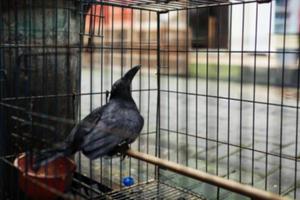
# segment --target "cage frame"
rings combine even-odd
[[[157,27],[157,49],[156,47],[157,55],[157,71],[158,75],[157,82],[157,91],[158,89],[157,98],[157,106],[156,121],[157,119],[156,128],[156,145],[154,146],[159,146],[161,140],[160,138],[161,134],[160,133],[161,129],[160,124],[160,116],[161,118],[160,108],[161,102],[160,104],[161,99],[160,94],[161,89],[160,88],[161,84],[160,73],[161,75],[160,69],[161,71],[161,61],[160,56],[161,58],[160,37],[160,18],[161,14],[164,14],[168,12],[177,11],[183,9],[181,10],[186,10],[199,8],[203,6],[207,7],[210,6],[214,7],[215,6],[228,6],[238,4],[246,5],[244,4],[249,3],[258,2],[254,0],[248,1],[240,1],[233,3],[223,3],[219,1],[214,1],[214,4],[209,5],[205,4],[198,5],[194,7],[190,7],[186,6],[187,7],[177,8],[172,6],[168,7],[167,5],[166,9],[158,10],[160,11],[145,8],[144,9],[142,4],[140,8],[139,6],[141,5],[127,5],[117,4],[106,2],[101,0],[96,4],[103,5],[111,6],[115,7],[135,9],[139,10],[143,10],[151,12],[156,12],[157,16],[157,22],[158,20]],[[74,98],[74,96],[83,95],[90,95],[87,93],[81,93],[79,94],[63,94],[60,96],[70,96]],[[1,106],[6,106],[16,109],[16,107],[6,104],[2,102],[2,98],[0,102]],[[81,45],[83,44],[83,39],[84,38],[80,37],[80,42],[79,51],[81,52],[83,49]],[[28,99],[37,98],[48,98],[44,96],[37,97],[39,96],[34,97],[30,96],[28,97],[23,97],[26,98],[30,98]],[[155,153],[158,157],[162,157],[160,155],[160,148],[158,148],[156,153]],[[91,1],[80,0],[80,2],[84,1],[88,4],[93,3],[91,4],[96,3]],[[286,157],[282,153],[281,151],[279,155],[280,159]],[[74,124],[74,121],[66,120],[65,123]],[[82,12],[80,13],[81,17],[82,18],[79,19],[84,20],[84,13]],[[4,99],[5,101],[8,100],[10,101],[17,100],[13,98]],[[84,3],[82,4],[81,5],[81,10],[84,10],[85,3]],[[156,168],[156,176],[159,177],[158,173],[159,169],[160,168]],[[82,26],[85,22],[81,21],[79,26]],[[101,95],[103,95],[106,93],[104,91],[100,91]],[[300,109],[297,101],[296,109]],[[276,105],[283,105],[283,99],[281,103]],[[102,47],[100,47],[100,51],[104,51]],[[295,165],[297,166],[297,158],[295,161]],[[242,97],[241,99],[237,99],[241,102],[242,102]],[[84,27],[80,27],[82,28],[83,32],[84,32]],[[6,73],[1,69],[0,71],[4,73]],[[63,120],[59,118],[58,118],[55,120]],[[298,51],[294,51],[299,54],[299,49]],[[32,113],[30,114],[35,114],[40,115],[37,113]],[[266,1],[262,3],[268,3],[268,1]],[[282,89],[284,83],[282,81]],[[23,98],[16,97],[18,98],[16,99],[21,99]],[[271,103],[267,102],[268,106]],[[299,81],[298,83],[298,90],[299,88]],[[254,152],[254,150],[252,147],[252,152]],[[164,7],[159,4],[158,8],[159,6]],[[155,4],[153,7],[156,8]],[[79,70],[81,70],[81,65]],[[297,177],[296,175],[295,179],[295,181]],[[282,51],[285,52],[285,49]],[[284,77],[284,74],[281,76]],[[256,102],[255,99],[253,102]],[[218,49],[219,53],[220,49]],[[51,95],[47,97],[51,97]],[[81,55],[80,58],[78,59],[81,59]],[[56,47],[58,47],[57,44]],[[93,65],[92,62],[91,65]],[[285,65],[284,62],[283,65]],[[99,36],[102,37],[104,36]],[[14,47],[9,47],[12,48]],[[229,101],[231,100],[230,98]],[[221,141],[216,141],[219,142]],[[254,103],[253,104],[254,107]]]

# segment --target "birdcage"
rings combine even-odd
[[[298,158],[299,96],[299,29],[300,4],[298,0],[150,0],[52,0],[48,1],[30,0],[0,1],[0,167],[0,199],[112,199],[263,199],[300,198]],[[64,140],[74,126],[94,109],[107,103],[112,84],[129,69],[138,64],[143,65],[132,83],[132,95],[144,120],[144,126],[139,137],[131,146],[127,158],[115,157],[90,160],[79,152],[65,162],[56,164],[57,169],[46,169],[44,177],[54,172],[53,179],[41,180],[37,174],[33,179],[28,167],[30,160],[22,159],[24,170],[20,171],[21,161],[16,159],[49,147]],[[61,168],[73,166],[68,176],[56,176]]]

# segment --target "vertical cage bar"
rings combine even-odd
[[[104,16],[104,7],[101,3],[100,5],[99,18],[98,33],[100,32],[100,35],[98,34],[100,36],[100,56],[101,54],[100,61],[100,72],[101,76],[100,87],[101,94],[100,103],[101,107],[103,105],[103,101],[104,89],[103,90],[104,84],[104,73],[103,69],[104,57],[104,29],[103,21],[105,17],[109,17],[108,16]],[[102,163],[102,158],[100,162]],[[102,3],[102,0],[101,1]],[[105,97],[106,99],[106,96]]]
[[[280,105],[281,103],[280,116],[280,144],[279,149],[280,147],[279,158],[279,194],[283,193],[282,192],[282,152],[283,146],[282,142],[283,138],[283,107],[284,103],[285,77],[285,61],[286,43],[287,25],[287,13],[288,1],[284,1],[284,21],[283,40],[283,47],[282,62],[281,81],[281,98]]]
[[[143,30],[142,26],[143,22],[143,11],[141,10],[139,10],[139,50],[139,64],[142,64],[142,45],[143,41],[142,38]],[[138,180],[139,184],[141,181],[140,176],[141,178],[141,166],[142,164],[140,160],[138,160]],[[139,92],[138,107],[141,113],[141,92]],[[141,87],[141,75],[142,67],[139,71],[139,90]],[[142,150],[141,149],[141,139],[139,136],[138,141],[138,151]]]
[[[244,39],[245,21],[245,4],[243,4],[242,17],[242,34],[241,53],[241,72],[240,91],[240,115],[239,113],[240,121],[240,131],[239,129],[240,136],[239,147],[240,145],[239,158],[239,182],[242,182],[242,148],[241,148],[243,144],[243,127],[242,123],[243,119],[243,86],[244,78],[243,80],[244,72]]]
[[[70,1],[66,1],[66,3],[67,11],[66,9],[67,15],[66,13],[67,21],[67,45],[66,43],[67,48],[66,63],[67,67],[65,75],[66,85],[66,89],[65,93],[71,93],[71,85],[70,87],[71,77],[70,79],[71,75],[70,73],[71,65],[71,58],[70,53],[71,55],[70,49],[71,51],[70,44],[70,24],[71,23],[70,16],[71,18],[70,14],[71,10]],[[68,98],[67,101],[67,113],[70,113],[70,102]],[[75,110],[74,111],[75,113]]]
[[[111,53],[110,51],[111,55],[111,62],[110,60],[111,68],[110,66],[111,70],[110,72],[111,74],[111,85],[113,85],[114,79],[113,81],[113,76],[114,66],[113,68],[114,62],[114,50],[113,52],[114,48],[114,20],[115,10],[113,6],[111,6],[111,14],[112,12],[111,17],[111,42],[110,47]],[[112,176],[113,170],[113,165],[112,158],[110,158],[110,187],[112,187],[113,181],[113,174]]]
[[[130,66],[134,65],[133,64],[133,19],[134,11],[132,8],[131,10],[130,14],[131,12],[130,25],[131,23],[130,32]],[[129,158],[129,176],[131,176],[131,170],[130,170],[132,166],[132,160],[130,156]],[[131,148],[131,145],[130,146]]]
[[[176,11],[176,162],[179,163],[179,154],[178,150],[179,148],[179,108],[178,110],[179,106],[179,11]]]
[[[270,72],[271,56],[270,49],[271,51],[271,46],[272,28],[272,14],[273,2],[271,2],[270,5],[270,18],[269,25],[268,44],[268,56],[267,80],[267,102],[266,121],[266,140],[265,159],[265,190],[268,190],[268,161],[269,161],[268,157],[269,139],[269,122],[270,116],[269,118],[270,112],[269,113],[270,109],[269,103],[270,101]]]
[[[54,18],[54,44],[55,58],[54,77],[54,95],[58,95],[58,59],[58,44],[59,40],[58,35],[59,31],[58,33],[58,0],[55,0],[54,4],[55,9]],[[58,112],[58,99],[56,96],[55,99],[54,108],[55,106],[55,112]],[[59,135],[58,134],[58,130],[56,128],[55,132],[55,136]],[[57,138],[55,138],[55,141],[57,141]]]
[[[30,55],[26,58],[23,59],[25,59],[24,64],[24,68],[30,71],[31,63],[31,44],[32,46],[31,39],[31,16],[32,4],[32,0],[29,0],[27,1],[28,5],[25,5],[25,19],[29,21],[25,22],[24,23],[24,27],[26,27],[26,33],[27,35],[26,42],[29,47],[30,48],[26,48],[25,53],[26,51],[26,55]],[[30,92],[31,86],[31,79],[32,77],[30,72],[26,81],[27,81],[25,84],[25,96],[29,97],[30,95],[31,97],[31,90]],[[30,123],[29,133],[32,137],[33,130],[32,121],[32,116],[29,115],[29,119]],[[26,173],[25,177],[28,177],[28,160],[26,160],[25,167],[25,173]],[[25,193],[27,193],[29,189],[28,184],[29,186],[28,180],[26,180],[25,183]],[[31,111],[31,102],[27,105],[26,105],[29,110]],[[27,149],[29,149],[29,145],[27,142],[25,145],[26,150]],[[13,188],[11,185],[11,194],[13,194]],[[10,171],[10,177],[12,177],[12,171]],[[26,199],[28,199],[27,196]]]
[[[298,134],[299,128],[299,98],[300,76],[300,62],[298,59],[298,65],[297,82],[297,87],[296,108],[296,128],[295,133],[296,131],[295,138],[295,158],[297,158],[298,152],[298,142],[299,138]],[[295,164],[294,169],[295,167],[294,185],[294,199],[297,199],[297,189],[298,191],[297,184],[297,178],[298,174],[297,172],[298,168],[298,164],[297,160],[294,160]],[[300,44],[300,28],[299,26],[298,39],[298,44]],[[300,46],[298,46],[298,57],[300,54]],[[298,22],[299,24],[300,27],[300,22]],[[299,57],[298,58],[299,60]]]
[[[94,66],[93,62],[94,56],[94,49],[93,47],[94,43],[94,39],[93,35],[95,31],[95,20],[96,10],[95,12],[96,6],[92,6],[90,7],[89,26],[89,32],[88,36],[89,42],[89,65],[90,75],[89,80],[90,80],[89,101],[89,112],[91,113],[93,109],[93,88],[94,86],[93,81],[94,83],[93,76]],[[89,178],[92,179],[93,179],[93,161],[89,159],[88,170],[89,168]],[[92,199],[93,197],[93,192],[91,188],[90,187],[89,192]]]
[[[167,123],[167,140],[168,156],[168,160],[170,160],[170,149],[171,151],[170,142],[170,108],[170,14],[168,11],[167,16],[167,55],[167,90],[168,88],[167,95],[167,118],[168,116]]]
[[[229,38],[228,43],[229,45],[228,49],[229,53],[228,68],[229,68],[228,73],[228,98],[227,102],[228,102],[227,108],[228,112],[227,119],[227,157],[227,178],[230,179],[230,137],[231,119],[231,65],[232,51],[231,47],[232,37],[232,11],[233,7],[234,6],[230,5],[229,10],[230,10],[229,23]]]
[[[188,35],[189,33],[188,28],[189,30],[188,24],[189,26],[189,10],[186,10],[186,20],[185,44],[185,50],[186,68],[186,72],[185,70],[186,76],[185,74],[186,82],[186,86],[185,90],[186,94],[185,97],[186,105],[185,110],[186,108],[186,114],[185,118],[186,122],[186,128],[185,132],[186,136],[185,139],[186,139],[185,143],[186,147],[185,152],[185,164],[187,167],[189,163],[188,162],[189,155],[188,150],[189,152],[188,131],[188,119],[189,121],[188,112],[188,93],[189,93],[188,89],[189,85],[188,84],[189,72],[188,67],[189,69],[189,58],[188,60],[189,54],[189,48],[188,44],[189,42],[188,38],[189,39]]]
[[[148,76],[147,75],[148,81],[148,89],[150,90],[151,87],[150,82],[150,53],[151,43],[150,45],[151,39],[151,35],[150,37],[151,31],[150,32],[151,26],[151,13],[152,12],[148,11],[148,61],[147,65],[148,71],[147,70]],[[148,101],[147,108],[147,125],[146,129],[147,133],[146,146],[146,151],[148,155],[149,153],[149,127],[150,121],[149,123],[150,115],[150,91],[148,91],[147,94],[147,103]],[[146,181],[150,180],[149,179],[149,165],[147,162],[146,167]]]
[[[209,130],[208,132],[209,124],[208,126],[209,120],[208,122],[209,116],[208,118],[209,113],[208,111],[209,101],[208,96],[209,98],[208,90],[209,92],[208,83],[209,83],[208,80],[209,60],[209,43],[207,43],[206,52],[206,72],[205,77],[206,81],[205,96],[205,114],[206,118],[205,123],[205,158],[205,170],[207,173],[208,169],[208,139]],[[210,8],[206,8],[207,10],[207,19],[209,19],[210,13]],[[207,25],[207,29],[209,28]],[[207,37],[208,39],[208,34]]]
[[[42,95],[47,95],[48,88],[47,77],[48,73],[46,55],[46,16],[46,12],[45,1],[42,1],[42,81]],[[45,99],[45,102],[41,105],[43,106],[42,110],[47,114],[49,114],[47,107],[49,103],[48,99]],[[42,134],[43,136],[41,137],[45,138],[45,136],[43,132]],[[49,123],[48,119],[47,121],[46,119],[46,123]]]
[[[14,95],[15,97],[19,97],[19,93],[20,87],[19,88],[20,80],[19,82],[20,67],[19,65],[15,65],[14,68],[15,71],[13,81],[15,85],[14,90]],[[18,10],[17,5],[18,5],[16,1],[14,3],[14,8],[15,26],[14,25],[15,33],[15,45],[18,46],[19,46],[19,42],[17,38],[18,38],[18,33],[19,29],[18,28],[19,24],[18,17]],[[18,63],[19,48],[15,48],[15,62]]]
[[[196,79],[195,98],[196,102],[195,109],[195,132],[196,136],[195,141],[195,151],[196,149],[195,156],[195,161],[196,165],[195,166],[197,170],[199,168],[198,163],[198,144],[199,135],[198,132],[198,95],[198,90],[199,72],[199,54],[198,47],[196,47]],[[199,19],[200,15],[200,10],[198,7],[196,10],[196,15]]]
[[[1,104],[0,109],[0,127],[1,131],[0,136],[0,155],[1,157],[5,155],[7,151],[8,147],[7,148],[8,143],[6,126],[5,115],[5,111],[3,106]],[[6,77],[6,70],[4,64],[5,62],[4,57],[5,59],[4,50],[6,49],[4,49],[1,44],[0,51],[0,102],[5,96],[5,89],[6,85],[5,81]],[[5,177],[6,168],[5,164],[2,162],[0,162],[0,199],[4,199],[5,197],[6,186],[5,185],[5,181],[6,175]],[[4,43],[4,17],[1,13],[0,18],[0,43]],[[4,8],[3,3],[4,5],[3,1],[0,1],[0,11],[3,12]]]
[[[198,169],[198,141],[199,137],[198,132],[198,85],[199,65],[199,57],[198,46],[196,49],[196,86],[195,90],[196,90],[195,98],[196,102],[195,107],[195,132],[196,136],[195,141],[195,168]],[[197,9],[197,15],[199,15],[199,9]]]
[[[28,45],[29,43],[28,51],[27,51],[29,56],[28,57],[28,65],[26,62],[25,67],[26,68],[30,71],[30,69],[32,66],[32,57],[30,56],[32,52],[32,47],[31,47],[33,43],[32,40],[33,40],[32,37],[32,0],[29,0],[28,5],[28,11],[27,15],[28,22],[27,26],[28,34]],[[27,96],[31,96],[32,94],[31,89],[32,73],[28,73],[28,81],[26,85],[26,90],[27,90],[25,94]],[[30,131],[32,135],[32,124],[31,126],[31,131]],[[29,120],[31,120],[31,124],[32,123],[32,119]],[[30,103],[31,105],[31,102]]]
[[[103,4],[100,4],[100,8],[98,20],[99,20],[98,27],[98,36],[100,36],[100,75],[101,73],[100,88],[101,93],[100,96],[100,103],[101,107],[103,104],[103,97],[104,93],[103,88],[103,82],[104,77],[103,74],[104,52],[104,48],[103,50],[104,44],[104,27],[103,22],[105,17],[109,17],[108,16],[104,16],[104,6]],[[103,160],[102,156],[99,160],[100,170],[100,183],[103,183]],[[105,100],[104,102],[107,103],[108,99],[108,95],[109,94],[105,93]],[[100,2],[102,3],[102,0]]]
[[[256,81],[257,55],[257,35],[258,17],[258,4],[256,4],[255,17],[255,32],[254,51],[254,73],[253,92],[253,99],[252,108],[253,112],[252,117],[252,156],[251,175],[251,185],[254,185],[254,174],[255,156],[255,123],[256,115],[255,117],[256,112],[255,108],[256,94]]]
[[[217,33],[217,39],[216,37],[217,43],[217,99],[216,120],[216,132],[217,136],[216,147],[216,175],[219,175],[219,135],[220,111],[220,98],[219,100],[220,94],[220,21],[217,25],[216,29]],[[220,20],[220,14],[221,8],[219,5],[217,8],[217,14],[218,12],[217,19],[218,20]],[[219,200],[220,196],[220,187],[217,187],[217,197]]]
[[[85,8],[84,5],[83,0],[79,0],[79,6],[81,13],[80,11],[79,21],[80,25],[79,36],[79,62],[78,71],[79,75],[78,80],[78,87],[79,93],[80,95],[81,94],[82,88],[81,89],[82,73],[82,66],[83,68],[82,61],[84,43],[85,27],[84,8]],[[81,119],[81,99],[82,101],[81,95],[78,96],[78,114],[75,120],[78,123]],[[81,153],[77,153],[77,169],[80,174],[82,170],[81,161]]]
[[[124,8],[121,8],[121,38],[120,43],[121,47],[120,45],[121,50],[120,55],[121,53],[121,57],[120,60],[121,58],[120,64],[121,62],[121,74],[123,77],[124,63],[124,33]],[[121,157],[120,158],[119,163],[120,161],[119,174],[119,183],[121,189],[123,187],[122,182],[123,166],[123,161]],[[132,67],[131,65],[130,67]],[[140,142],[139,143],[140,145]]]
[[[157,31],[156,35],[157,39],[156,43],[157,47],[156,51],[157,55],[157,105],[156,124],[156,137],[155,152],[155,156],[159,157],[159,158],[161,157],[160,152],[160,141],[161,143],[160,136],[160,115],[161,117],[160,108],[160,69],[161,65],[160,60],[160,22],[160,14],[161,13],[157,12]],[[155,169],[155,175],[158,180],[159,178],[159,169],[157,166]]]

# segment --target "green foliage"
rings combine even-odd
[[[197,65],[195,64],[190,64],[189,67],[189,75],[193,77],[206,78],[211,79],[215,79],[228,80],[230,75],[230,79],[236,80],[240,79],[241,70],[240,66],[236,65],[228,65],[220,64],[219,66],[216,64],[208,64],[202,63]]]

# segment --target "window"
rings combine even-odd
[[[190,20],[190,24],[192,31],[192,47],[197,48],[228,48],[228,9],[227,5],[222,7],[216,7],[200,8],[191,10],[189,18]]]

